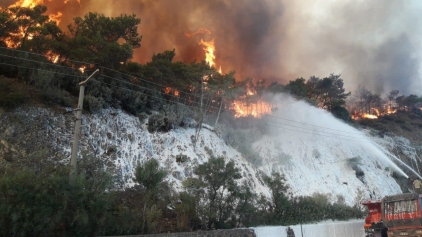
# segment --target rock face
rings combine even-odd
[[[176,190],[180,190],[184,179],[193,175],[193,169],[197,164],[201,164],[207,161],[211,155],[210,150],[214,156],[222,156],[228,160],[233,160],[241,171],[245,181],[258,192],[268,194],[268,189],[263,183],[259,174],[260,170],[247,162],[240,153],[228,146],[213,132],[209,126],[205,125],[194,148],[191,139],[195,132],[195,128],[178,128],[165,133],[148,133],[146,121],[140,121],[137,117],[129,115],[119,110],[108,109],[96,114],[91,115],[83,114],[80,144],[80,153],[92,153],[96,159],[100,159],[106,168],[118,177],[122,186],[129,186],[133,185],[134,170],[138,163],[142,163],[151,158],[156,158],[169,174],[167,179]],[[74,114],[50,109],[32,107],[20,109],[12,113],[3,113],[0,118],[0,161],[7,159],[30,164],[35,159],[49,160],[69,164],[73,139],[73,132]],[[177,157],[184,157],[178,160]]]
[[[191,137],[195,134],[195,129],[190,127],[174,129],[165,133],[148,133],[146,121],[140,121],[138,117],[129,115],[119,110],[108,109],[96,114],[83,114],[80,147],[81,153],[90,153],[120,180],[119,186],[125,187],[133,185],[133,176],[136,165],[154,157],[168,172],[167,179],[175,190],[182,190],[182,181],[186,178],[192,176],[194,167],[207,161],[211,154],[225,157],[228,161],[233,160],[243,176],[242,182],[246,181],[256,192],[269,196],[269,190],[264,184],[261,177],[262,172],[270,175],[272,171],[280,171],[284,173],[293,195],[310,195],[317,193],[329,195],[335,201],[340,194],[346,203],[352,205],[364,198],[376,198],[400,192],[400,188],[383,161],[378,159],[377,151],[367,152],[370,148],[364,145],[348,141],[321,139],[316,140],[311,136],[302,136],[286,133],[282,136],[272,134],[266,135],[259,141],[254,144],[254,148],[263,158],[262,166],[256,167],[245,160],[239,152],[228,146],[224,142],[209,126],[205,125],[194,148]],[[73,135],[74,113],[44,108],[25,107],[15,111],[0,114],[0,162],[20,162],[30,164],[36,161],[69,163]],[[355,166],[349,164],[348,158],[361,157]],[[362,170],[363,175],[356,175]]]

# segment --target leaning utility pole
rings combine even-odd
[[[75,123],[74,136],[73,145],[71,153],[71,158],[70,163],[71,167],[70,176],[70,183],[73,183],[76,173],[77,156],[79,145],[79,141],[81,124],[81,120],[83,107],[83,103],[85,86],[87,82],[93,75],[99,71],[98,69],[92,73],[86,80],[79,83],[80,87],[80,91],[79,95],[78,106],[76,110],[77,111]]]

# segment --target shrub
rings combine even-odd
[[[105,107],[105,103],[103,98],[101,97],[96,97],[88,95],[85,98],[86,103],[86,107],[91,113],[95,113],[100,111]]]
[[[6,110],[10,110],[15,108],[23,104],[26,100],[26,96],[21,92],[13,89],[10,85],[8,80],[3,78],[0,78],[0,107],[2,107],[6,109]]]
[[[0,211],[0,236],[93,236],[99,234],[107,215],[107,210],[111,203],[109,190],[112,184],[110,176],[101,169],[90,165],[90,161],[81,160],[81,166],[90,170],[81,169],[80,174],[76,176],[74,184],[69,184],[69,171],[68,167],[49,165],[38,171],[20,167],[4,166],[0,168]]]
[[[57,104],[69,107],[72,105],[72,100],[68,93],[62,90],[61,90],[50,88],[51,89],[42,90],[39,95],[42,101],[47,104],[50,105],[52,105]]]
[[[163,110],[165,115],[168,119],[168,122],[173,126],[185,126],[187,123],[188,125],[187,120],[193,117],[193,113],[191,109],[190,109],[186,106],[178,104],[167,104],[163,106]]]
[[[155,114],[150,116],[148,120],[148,131],[151,133],[157,131],[161,131],[166,132],[170,130],[173,127],[171,123],[169,122],[167,117],[160,113],[161,114]]]
[[[53,84],[54,76],[54,72],[46,71],[39,71],[35,72],[30,77],[32,82],[33,80],[34,82],[34,84],[37,88],[45,90],[46,89],[51,89]]]

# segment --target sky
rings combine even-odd
[[[198,61],[205,58],[204,52],[199,42],[202,38],[207,41],[214,39],[216,48],[216,67],[221,66],[224,74],[234,70],[239,81],[251,76],[255,80],[263,79],[285,83],[300,77],[308,78],[313,75],[323,78],[332,73],[341,74],[347,90],[354,92],[358,85],[363,85],[374,92],[384,96],[392,90],[399,90],[401,94],[418,94],[422,88],[421,73],[421,39],[422,2],[417,0],[398,1],[394,0],[259,0],[212,0],[126,0],[122,1],[104,0],[70,0],[66,3],[62,0],[43,1],[49,8],[49,13],[63,12],[64,18],[60,24],[63,28],[72,21],[72,17],[81,16],[89,12],[99,12],[109,16],[117,16],[121,14],[135,14],[142,20],[138,30],[143,37],[140,48],[136,50],[133,60],[142,63],[149,61],[154,53],[159,53],[165,50],[176,50],[176,60],[187,62]],[[210,30],[210,34],[199,34],[189,38],[184,34],[195,32],[201,27]],[[15,2],[14,0],[2,0],[0,5],[5,6]]]

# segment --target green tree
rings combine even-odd
[[[307,88],[305,84],[305,79],[303,78],[299,78],[293,81],[289,81],[289,82],[284,88],[284,90],[297,97],[301,98],[305,98],[307,94]]]
[[[135,174],[135,181],[143,186],[148,190],[153,190],[157,188],[163,180],[167,174],[163,169],[159,168],[159,163],[154,159],[150,159],[143,164],[144,165],[139,165],[136,167]]]
[[[70,32],[69,49],[67,56],[71,59],[76,60],[93,62],[98,63],[105,67],[118,67],[132,57],[134,48],[140,47],[140,42],[142,38],[137,32],[137,28],[141,20],[134,15],[122,15],[118,17],[107,17],[101,14],[95,13],[88,13],[82,18],[77,16],[74,20],[74,24],[68,26]]]
[[[345,99],[351,94],[350,92],[346,93],[344,88],[344,84],[343,80],[340,75],[330,74],[330,76],[322,79],[313,76],[306,82],[308,98],[317,100],[319,102],[319,106],[326,109],[330,111],[332,110],[334,106],[343,106],[345,103]]]
[[[240,179],[241,175],[239,169],[235,167],[234,161],[225,162],[223,157],[214,158],[216,157],[211,157],[208,162],[197,166],[194,170],[194,174],[197,175],[197,178],[192,178],[186,181],[184,184],[188,191],[202,200],[202,209],[198,210],[205,228],[225,228],[229,217],[235,207],[227,205],[227,201],[232,197],[236,184],[235,180]]]
[[[158,221],[162,214],[162,208],[166,208],[166,207],[170,202],[170,190],[168,184],[163,180],[167,174],[163,169],[159,168],[159,163],[154,159],[150,159],[143,164],[136,167],[134,180],[138,183],[145,189],[143,190],[144,196],[142,201],[144,205],[142,211],[142,219],[143,217],[142,226],[142,233],[148,233],[155,232],[158,227]],[[165,204],[160,207],[159,203]]]
[[[289,217],[289,213],[292,208],[291,204],[286,194],[288,187],[285,183],[285,176],[277,172],[273,172],[270,177],[266,176],[264,177],[264,181],[267,185],[271,191],[271,200],[269,204],[269,212],[270,216],[269,220],[273,222],[272,224],[285,224]]]
[[[46,165],[39,169],[31,169],[17,165],[8,165],[0,167],[0,226],[0,236],[93,236],[101,234],[104,222],[107,217],[107,211],[110,206],[111,197],[109,191],[112,184],[111,176],[95,165],[95,161],[85,157],[79,161],[80,172],[77,176],[73,185],[69,185],[69,168],[62,166]]]

